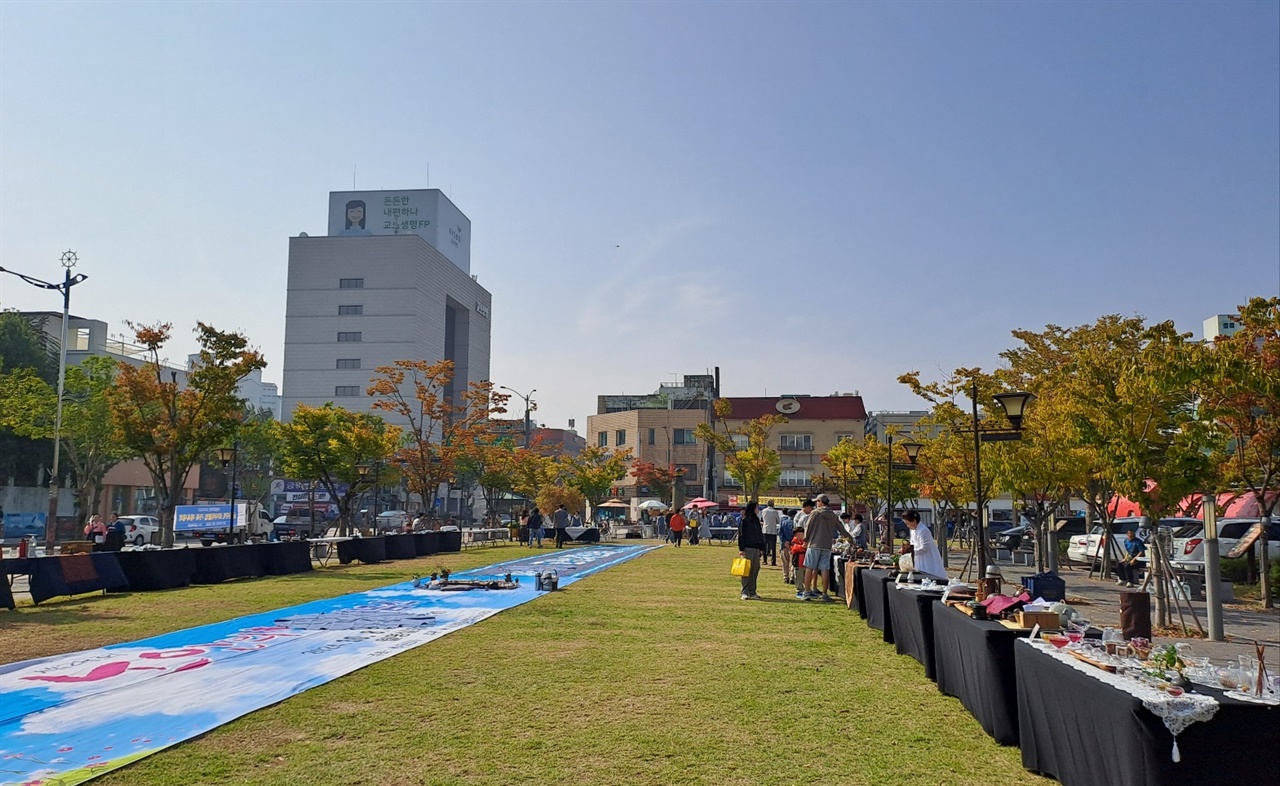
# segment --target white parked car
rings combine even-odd
[[[125,525],[125,543],[140,546],[153,542],[153,538],[160,530],[160,524],[157,518],[150,516],[136,515],[120,516],[119,521]]]
[[[1066,555],[1073,561],[1088,565],[1100,562],[1103,545],[1103,525],[1095,525],[1087,535],[1078,535],[1071,538]],[[1124,542],[1128,532],[1137,530],[1142,522],[1139,517],[1116,518],[1112,524],[1112,539],[1118,549],[1113,551],[1113,556],[1125,553]],[[1176,531],[1189,525],[1202,524],[1201,520],[1190,518],[1165,518],[1158,521],[1159,528],[1171,528]],[[1137,561],[1145,563],[1145,556]]]
[[[1181,529],[1175,533],[1173,563],[1188,570],[1202,571],[1204,558],[1204,529],[1202,524],[1198,522]],[[1254,518],[1219,519],[1219,554],[1224,557],[1235,548],[1238,542],[1259,519]],[[1280,560],[1280,522],[1273,521],[1268,528],[1268,553],[1271,560]]]

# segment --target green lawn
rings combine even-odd
[[[740,602],[736,580],[728,574],[730,547],[665,548],[581,581],[575,585],[261,711],[100,779],[97,783],[142,786],[150,784],[775,784],[984,784],[1049,783],[1022,770],[1018,750],[995,745],[956,700],[940,695],[915,661],[898,655],[845,606],[796,602],[775,568],[761,574],[762,602]],[[519,547],[498,547],[462,555],[185,590],[70,602],[0,617],[0,661],[107,643],[392,582],[437,564],[476,565],[520,555]]]

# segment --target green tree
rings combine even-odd
[[[630,449],[611,452],[597,446],[589,446],[576,456],[567,456],[562,459],[564,469],[563,484],[580,492],[587,503],[592,507],[592,519],[597,518],[596,506],[608,499],[611,488],[626,476],[631,454]]]
[[[12,374],[22,371],[51,385],[57,381],[57,366],[40,334],[25,317],[14,311],[0,312],[0,373]],[[52,441],[20,436],[0,424],[0,477],[13,479],[21,485],[42,483],[41,469],[51,466]],[[21,401],[0,397],[0,420],[9,417],[21,418]]]
[[[107,394],[111,421],[123,445],[146,466],[157,492],[164,545],[172,545],[174,538],[174,512],[181,500],[185,480],[191,469],[212,449],[227,443],[244,405],[236,393],[238,382],[253,371],[266,367],[262,355],[248,347],[248,340],[239,333],[221,331],[199,322],[196,331],[200,352],[183,386],[178,383],[177,372],[167,369],[161,361],[161,352],[171,337],[172,325],[137,326],[129,323],[138,344],[145,348],[145,360],[139,367],[122,362],[118,365],[117,381]]]
[[[64,389],[63,421],[60,436],[63,452],[74,474],[76,502],[81,519],[100,507],[103,477],[112,467],[129,456],[127,448],[118,440],[111,420],[109,397],[115,382],[116,362],[108,358],[91,356],[80,365],[67,368]],[[12,373],[0,373],[0,399],[8,404],[0,412],[0,425],[21,436],[37,439],[52,439],[54,435],[57,396],[55,388],[31,369],[20,369]]]
[[[788,422],[785,417],[778,415],[766,415],[746,421],[731,429],[727,421],[732,415],[731,401],[721,398],[713,403],[714,418],[711,423],[701,423],[695,429],[696,437],[713,446],[716,451],[724,457],[725,469],[740,483],[748,499],[757,501],[762,491],[774,487],[780,478],[782,470],[780,454],[771,445],[771,433],[776,426]]]
[[[1227,488],[1247,491],[1254,499],[1262,515],[1274,516],[1280,501],[1280,298],[1253,298],[1239,309],[1238,332],[1230,337],[1218,337],[1210,351],[1202,354],[1202,366],[1194,389],[1200,398],[1200,416],[1215,426],[1226,439],[1212,457]],[[1266,530],[1264,526],[1260,551],[1263,563],[1261,572],[1264,604],[1269,609],[1273,604]]]
[[[289,423],[273,423],[271,427],[278,445],[281,470],[290,478],[317,481],[338,505],[342,535],[348,534],[351,526],[353,506],[363,491],[397,476],[398,470],[389,462],[400,444],[401,430],[385,423],[381,417],[368,413],[350,411],[328,403],[318,408],[299,403]]]

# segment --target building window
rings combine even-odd
[[[598,432],[598,447],[608,447],[608,435],[607,431]]]
[[[735,450],[741,451],[747,449],[749,446],[749,440],[747,436],[743,434],[733,434],[732,437]]]
[[[647,445],[655,445],[656,437],[656,428],[648,428],[648,434]]]
[[[811,435],[803,434],[781,434],[780,450],[787,451],[812,451],[812,439]]]
[[[337,397],[354,397],[360,395],[360,387],[356,385],[349,386],[336,386],[334,395]]]
[[[362,341],[362,332],[339,332],[337,335],[337,341],[340,343],[357,343]]]
[[[621,429],[620,429],[615,432],[616,443],[614,443],[618,446],[622,446],[626,444],[626,431]]]
[[[89,351],[90,347],[91,329],[87,327],[78,327],[70,330],[69,334],[68,351]]]
[[[725,487],[740,487],[740,483],[731,473],[726,470],[723,477],[723,481],[721,485]]]
[[[340,305],[338,308],[339,315],[363,315],[363,305]]]
[[[361,369],[361,359],[357,358],[351,359],[337,359],[336,364],[337,369]]]
[[[694,464],[678,464],[677,469],[682,473],[683,481],[696,482],[698,479],[698,465]]]
[[[788,469],[782,471],[779,481],[779,487],[806,487],[810,485],[810,473],[805,470]]]
[[[364,278],[345,278],[340,280],[339,285],[340,289],[364,289]]]
[[[836,442],[838,443],[846,441],[854,441],[855,435],[850,433],[836,434]]]
[[[682,429],[674,429],[674,443],[677,445],[692,445],[696,444],[693,429]]]

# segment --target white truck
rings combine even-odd
[[[198,540],[206,546],[215,543],[241,543],[257,537],[268,537],[273,529],[272,519],[259,502],[237,501],[232,516],[232,506],[227,503],[184,506],[178,506],[175,512],[174,528],[176,537]]]

